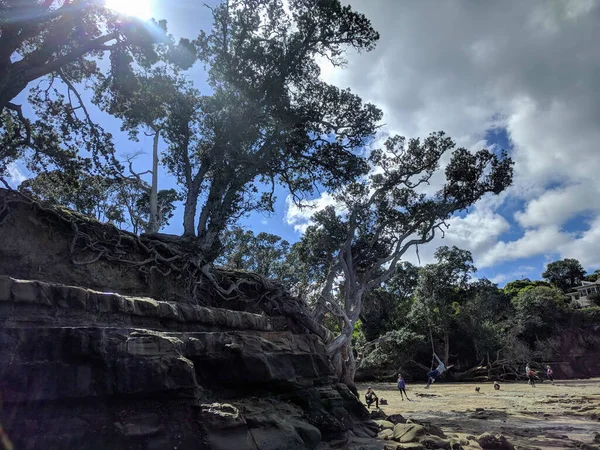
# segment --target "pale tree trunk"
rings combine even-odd
[[[152,233],[156,233],[158,230],[158,201],[157,197],[158,191],[158,147],[160,135],[160,129],[153,129],[154,133],[153,146],[152,178],[150,197],[150,218],[147,232]]]
[[[202,182],[202,178],[198,177],[188,184],[187,193],[184,206],[184,219],[183,217],[184,233],[184,237],[195,237],[196,235],[195,221],[197,209],[198,199]]]
[[[360,308],[362,300],[362,292],[358,292],[353,295],[349,295],[345,300],[348,302],[345,306],[344,311],[338,311],[338,314],[343,321],[341,333],[327,345],[327,349],[328,353],[340,382],[346,384],[356,395],[357,393],[354,378],[356,371],[356,361],[353,353],[352,344],[352,337],[356,321],[360,312]]]
[[[347,385],[356,395],[357,391],[354,381],[354,378],[356,370],[356,363],[351,346],[352,333],[353,327],[344,327],[341,334],[336,337],[327,347],[327,350],[332,364],[336,374],[340,382]]]
[[[445,331],[443,335],[444,347],[444,351],[443,355],[442,360],[446,367],[448,366],[450,349],[449,335],[448,331]]]

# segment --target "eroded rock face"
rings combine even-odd
[[[309,333],[295,334],[288,329],[286,321],[276,317],[125,296],[36,281],[24,281],[0,275],[0,391],[3,403],[0,421],[18,449],[56,448],[117,449],[299,449],[314,449],[324,440],[345,438],[365,431],[355,424],[368,418],[367,411],[346,387],[336,384],[324,345],[317,337]]]

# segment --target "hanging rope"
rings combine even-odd
[[[435,355],[434,357],[435,352],[435,348],[433,339],[432,334],[431,326],[430,323],[428,323],[429,333],[432,349],[432,356],[431,369],[429,370],[433,370],[435,359]]]

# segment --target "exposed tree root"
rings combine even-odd
[[[90,265],[103,260],[137,269],[148,283],[150,276],[158,276],[174,280],[181,286],[187,301],[197,304],[209,304],[220,307],[265,313],[271,316],[284,316],[309,331],[315,333],[328,343],[332,337],[331,333],[313,319],[305,302],[290,295],[281,285],[258,274],[217,268],[205,260],[194,240],[160,233],[140,236],[69,210],[40,203],[18,191],[0,189],[0,226],[9,218],[12,210],[23,205],[33,211],[33,216],[44,221],[50,233],[62,233],[71,237],[69,248],[71,262],[77,266]]]

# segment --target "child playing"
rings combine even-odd
[[[407,401],[411,401],[408,397],[405,389],[406,385],[405,381],[402,376],[402,374],[398,374],[397,384],[401,395],[401,399],[404,400],[404,396],[406,396]]]

